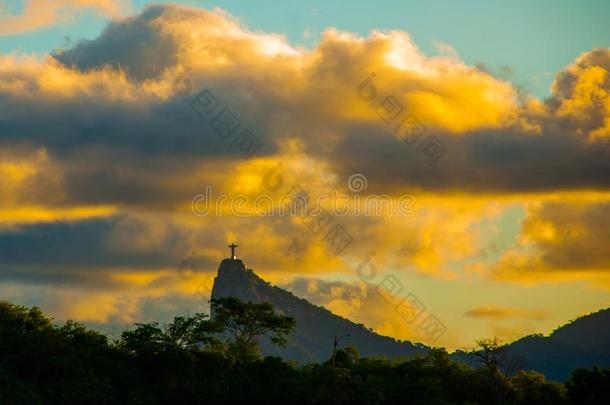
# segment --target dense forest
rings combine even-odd
[[[0,404],[191,404],[233,401],[255,403],[323,404],[327,403],[374,404],[610,404],[610,369],[576,369],[564,384],[547,380],[541,373],[519,369],[505,354],[503,347],[497,340],[480,341],[479,349],[470,353],[480,364],[474,367],[453,361],[444,349],[432,349],[427,355],[409,359],[360,358],[356,350],[350,347],[339,348],[334,354],[329,341],[329,360],[323,363],[300,366],[277,357],[261,357],[258,342],[262,337],[282,346],[295,325],[294,319],[276,313],[270,303],[245,303],[234,298],[213,299],[214,320],[203,314],[175,318],[169,325],[161,326],[156,323],[137,324],[113,340],[72,321],[56,326],[36,307],[31,308],[0,302]]]

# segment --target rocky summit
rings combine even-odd
[[[405,341],[401,341],[375,333],[361,324],[357,324],[335,314],[324,308],[313,304],[265,281],[245,266],[241,259],[228,258],[221,261],[212,291],[212,300],[228,296],[236,297],[247,302],[271,302],[278,312],[296,319],[296,328],[289,338],[286,348],[277,348],[264,341],[260,342],[265,355],[276,355],[287,359],[294,360],[301,364],[326,361],[331,357],[335,336],[346,336],[340,341],[340,346],[352,346],[358,349],[361,356],[384,356],[392,358],[402,357],[407,358],[426,353],[429,347]]]
[[[427,352],[430,347],[380,335],[362,325],[339,316],[322,307],[313,304],[263,280],[232,254],[231,258],[224,259],[220,264],[212,292],[212,298],[232,296],[247,302],[271,302],[278,312],[296,319],[296,327],[290,336],[286,348],[279,348],[266,341],[260,342],[264,355],[276,355],[302,364],[326,361],[332,356],[334,337],[345,336],[338,347],[351,346],[357,348],[362,357],[381,356],[392,358],[410,358]],[[526,369],[538,371],[557,381],[566,380],[573,369],[579,367],[606,366],[610,365],[610,308],[583,317],[559,328],[548,336],[538,335],[526,336],[507,345],[506,352],[511,358],[519,360],[520,365]],[[475,358],[458,349],[451,355],[453,359],[477,367],[481,365]]]

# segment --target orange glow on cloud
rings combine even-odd
[[[12,35],[50,27],[57,24],[68,22],[80,11],[84,9],[91,9],[106,17],[118,17],[124,14],[130,7],[130,0],[24,0],[23,10],[21,15],[5,15],[0,18],[0,35]],[[2,5],[0,5],[0,11],[2,11]]]
[[[610,258],[603,250],[610,242],[603,214],[610,201],[610,193],[601,186],[580,188],[563,182],[556,189],[516,188],[512,183],[499,191],[468,191],[470,177],[461,180],[461,166],[481,158],[470,149],[455,157],[452,167],[419,167],[414,172],[385,171],[385,156],[370,166],[370,171],[380,170],[384,184],[371,183],[368,193],[382,189],[394,200],[406,194],[415,196],[414,217],[336,217],[354,236],[353,246],[342,255],[332,254],[322,236],[312,234],[302,218],[259,218],[251,204],[244,207],[249,215],[238,219],[227,204],[220,207],[221,216],[196,216],[191,210],[192,198],[210,184],[216,194],[245,194],[251,201],[268,189],[266,176],[277,168],[286,193],[293,185],[301,186],[314,197],[334,190],[348,193],[342,161],[333,155],[365,142],[365,159],[378,142],[390,152],[404,145],[397,141],[383,145],[392,129],[384,125],[375,109],[358,98],[357,86],[374,71],[373,85],[379,98],[394,96],[434,134],[444,134],[457,145],[490,130],[502,130],[501,136],[525,142],[544,135],[544,129],[568,128],[569,135],[590,142],[605,142],[610,136],[609,51],[589,51],[560,73],[548,103],[528,96],[522,102],[514,86],[461,61],[450,49],[438,56],[425,56],[407,33],[374,31],[367,38],[329,28],[313,50],[293,47],[280,35],[250,31],[225,12],[170,6],[146,23],[163,40],[174,45],[167,54],[143,52],[135,63],[146,66],[168,63],[152,73],[114,61],[86,68],[58,61],[61,57],[36,58],[25,55],[0,55],[0,100],[16,107],[0,119],[17,117],[28,123],[36,112],[61,117],[86,121],[82,128],[75,125],[75,138],[50,137],[51,148],[17,140],[0,153],[0,229],[21,229],[38,224],[114,219],[112,230],[103,236],[104,247],[122,254],[167,254],[173,257],[198,256],[207,260],[195,277],[181,278],[174,268],[131,268],[119,265],[98,273],[100,287],[95,292],[49,286],[64,293],[53,308],[58,316],[98,322],[134,320],[143,313],[137,306],[151,296],[196,299],[211,286],[202,283],[216,268],[214,263],[226,255],[225,243],[236,241],[247,264],[267,280],[285,283],[298,276],[336,277],[357,286],[359,294],[347,295],[345,285],[329,292],[327,308],[398,338],[420,338],[357,280],[353,265],[375,251],[375,264],[386,273],[411,274],[418,279],[456,283],[467,280],[506,285],[513,293],[521,287],[549,283],[585,283],[589,289],[610,288]],[[215,86],[225,91],[217,97],[245,122],[264,121],[264,148],[248,160],[222,151],[227,144],[202,143],[215,135],[201,124],[179,129],[195,115],[174,82],[185,73],[190,81],[189,99],[202,87]],[[114,18],[124,13],[124,1],[28,1],[22,16],[0,17],[0,35],[34,30],[60,22],[84,7]],[[472,317],[494,319],[542,319],[547,315],[526,303],[518,309],[481,302],[472,312]],[[95,112],[105,113],[104,124],[110,124],[116,113],[121,124],[135,122],[134,128],[91,135]],[[521,175],[519,171],[488,173],[485,166],[466,173],[492,179],[483,186],[495,186],[494,180]],[[164,137],[148,136],[158,123],[155,114],[169,104]],[[491,242],[488,226],[507,239],[495,254],[481,255]],[[571,260],[586,245],[595,253],[579,261]],[[56,145],[77,140],[85,145],[64,151]],[[480,153],[495,153],[503,159],[502,144],[495,144]],[[529,328],[496,326],[507,336]],[[512,235],[501,228],[503,219],[516,227]],[[278,203],[283,193],[271,191],[269,197]],[[445,300],[444,292],[431,292],[432,299]],[[219,152],[214,156],[200,151],[215,146]],[[35,137],[48,128],[27,128]],[[156,43],[143,43],[139,50],[155,49]],[[435,188],[438,181],[449,179],[450,186]],[[318,286],[311,281],[308,292],[316,295]],[[566,237],[562,230],[567,223],[572,232]],[[97,159],[112,162],[99,167]],[[78,177],[89,169],[91,177]]]

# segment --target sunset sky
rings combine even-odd
[[[76,319],[111,334],[136,321],[165,321],[178,314],[208,311],[209,279],[229,252],[225,245],[238,242],[238,256],[262,278],[386,335],[455,349],[472,345],[475,339],[496,336],[508,341],[533,333],[546,333],[577,316],[610,307],[610,1],[439,1],[284,1],[185,1],[168,4],[133,0],[0,0],[0,298],[14,303],[37,305],[57,320]],[[301,216],[259,215],[251,202],[262,195],[275,203],[297,186],[310,196],[331,195],[324,207],[329,209],[336,193],[349,196],[341,201],[352,213],[331,216],[354,240],[339,253]],[[389,276],[400,297],[412,294],[446,326],[447,331],[435,342],[402,319],[380,292]],[[369,195],[388,195],[395,203],[408,196],[411,215],[354,215],[354,210]],[[245,154],[232,135],[223,138],[212,122],[223,110],[239,121],[238,133],[247,130],[260,141],[260,148]],[[216,195],[245,196],[249,201],[237,216],[226,203],[206,216],[193,207],[208,187]],[[435,163],[420,145],[433,138],[445,151]],[[415,136],[407,139],[395,130],[405,117],[417,123]],[[201,114],[201,105],[212,96],[218,105],[209,115]],[[363,279],[361,270],[374,265],[376,278]]]

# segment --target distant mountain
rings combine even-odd
[[[537,335],[525,337],[514,342],[509,345],[509,354],[525,358],[527,369],[532,369],[542,372],[550,379],[562,381],[568,378],[572,369],[577,368],[588,368],[593,366],[610,367],[610,309],[605,309],[580,318],[557,329],[547,337]]]
[[[294,360],[301,364],[327,361],[332,355],[334,336],[350,335],[341,341],[340,347],[348,345],[356,347],[362,356],[408,357],[427,353],[428,347],[376,334],[362,325],[354,323],[333,313],[326,309],[312,304],[306,300],[298,297],[287,291],[271,285],[259,277],[250,269],[246,269],[242,261],[238,259],[226,259],[221,262],[212,291],[212,298],[231,296],[250,302],[271,302],[278,312],[296,319],[296,328],[289,338],[287,348],[278,348],[261,341],[264,355],[277,355],[287,359]]]
[[[551,336],[556,339],[563,342],[583,346],[601,353],[610,354],[610,307],[579,318],[555,330]]]
[[[540,335],[530,335],[517,340],[508,345],[507,352],[511,358],[518,359],[523,367],[528,370],[534,370],[544,373],[548,379],[559,381],[565,381],[569,376],[572,370],[576,368],[590,368],[594,366],[605,367],[610,367],[610,309],[604,309],[592,314],[581,317],[557,329],[547,337]],[[457,350],[452,356],[456,360],[465,362],[475,366],[474,359]]]
[[[409,357],[427,353],[429,347],[376,334],[365,327],[332,313],[326,309],[313,304],[263,280],[250,269],[246,269],[242,261],[238,259],[226,259],[221,262],[212,292],[212,298],[231,296],[253,302],[271,302],[279,313],[296,318],[296,328],[289,338],[287,348],[278,348],[261,341],[264,355],[277,355],[286,359],[295,360],[301,364],[326,361],[331,357],[334,336],[350,335],[341,342],[341,346],[350,345],[356,347],[362,356]],[[555,330],[550,336],[534,335],[524,337],[509,344],[507,349],[510,356],[519,359],[525,369],[541,371],[550,379],[560,381],[567,379],[574,368],[588,368],[593,366],[610,367],[610,308],[577,319]],[[452,354],[453,359],[475,365],[473,357],[459,351]]]

